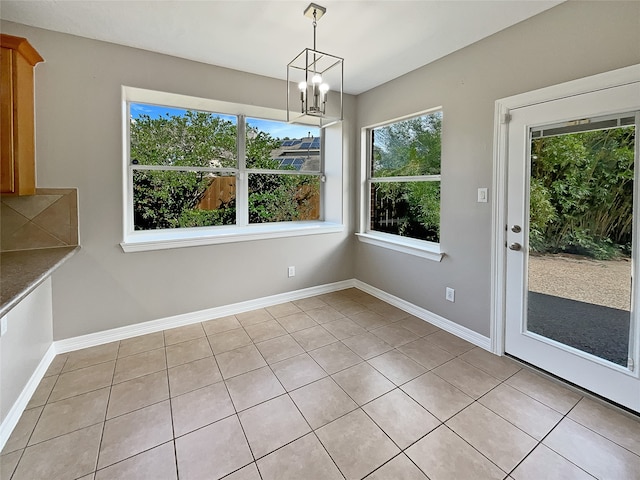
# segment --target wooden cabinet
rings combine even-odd
[[[34,66],[44,60],[25,38],[0,34],[0,142],[1,146],[0,169],[0,190],[3,195],[31,195],[35,193],[35,149],[34,126]]]

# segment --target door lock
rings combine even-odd
[[[516,251],[522,250],[521,249],[522,247],[520,243],[514,242],[509,245],[509,249]]]
[[[520,233],[522,231],[521,226],[517,225],[513,225],[511,228],[512,232],[515,233]]]

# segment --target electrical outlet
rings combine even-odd
[[[446,293],[445,297],[447,301],[454,302],[455,300],[455,291],[453,288],[447,287],[446,288]]]
[[[0,319],[0,336],[4,336],[7,332],[8,326],[8,321],[7,316],[5,316]]]
[[[290,278],[295,276],[295,266],[289,266],[288,269],[288,277]]]

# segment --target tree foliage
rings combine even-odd
[[[318,203],[320,188],[319,178],[317,176],[301,175],[252,174],[249,178],[249,223],[255,223],[308,220],[318,219]]]
[[[434,175],[440,175],[442,112],[437,112],[432,114],[417,117],[375,129],[373,135],[372,177],[388,177]],[[375,230],[431,241],[439,242],[440,212],[440,181],[403,181],[403,182],[374,183],[372,197],[374,208],[372,223]]]
[[[532,250],[542,252],[563,252],[581,254],[601,259],[630,254],[632,235],[634,152],[635,132],[633,126],[533,139],[532,144],[532,163],[530,195],[530,242]]]

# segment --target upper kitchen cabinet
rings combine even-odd
[[[1,194],[6,195],[33,195],[35,191],[35,149],[34,126],[34,66],[44,60],[25,38],[0,34],[0,139],[1,145],[0,174]]]

